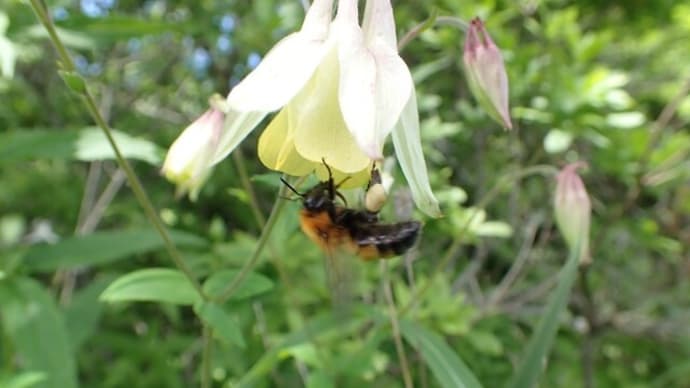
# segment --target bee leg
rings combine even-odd
[[[335,193],[337,197],[341,199],[343,202],[345,206],[347,206],[347,202],[345,198],[340,192],[336,191]]]
[[[280,179],[283,184],[287,186],[290,190],[298,196],[300,197],[304,197],[304,193],[300,193],[291,185],[282,177]],[[286,198],[284,199],[288,199],[290,198]]]

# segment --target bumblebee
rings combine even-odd
[[[409,221],[394,223],[381,223],[377,214],[385,201],[385,194],[378,171],[373,168],[372,176],[365,195],[365,208],[361,210],[348,208],[345,199],[337,188],[345,181],[335,184],[330,167],[324,162],[329,175],[328,180],[319,183],[304,193],[299,192],[284,180],[287,187],[302,199],[303,208],[300,214],[300,225],[305,234],[328,254],[332,254],[335,250],[341,248],[367,261],[401,255],[413,246],[421,230],[421,223],[417,221]],[[343,204],[336,203],[337,198],[341,199]]]

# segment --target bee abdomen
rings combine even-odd
[[[354,240],[358,247],[357,254],[365,260],[380,258],[385,258],[400,255],[404,253],[414,245],[421,229],[421,223],[417,221],[409,221],[393,224],[373,224],[363,228],[353,235]]]

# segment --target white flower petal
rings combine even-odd
[[[239,144],[259,123],[266,115],[266,112],[240,112],[230,109],[226,113],[222,131],[218,145],[212,159],[212,164],[214,165],[221,161],[231,152],[236,148]]]
[[[332,18],[333,0],[314,0],[309,8],[302,26],[301,31],[302,32],[317,40],[322,40],[326,38],[328,34],[328,29]]]
[[[408,183],[415,203],[419,209],[428,215],[434,217],[439,217],[441,214],[438,203],[430,187],[427,171],[422,149],[419,128],[419,122],[416,99],[414,92],[413,92],[401,115],[400,120],[393,131],[392,135],[396,156],[405,177]]]
[[[395,21],[393,16],[393,12],[390,0],[368,0],[366,4],[362,25],[366,42],[372,42],[378,40],[397,51],[397,42],[395,25]]]
[[[383,145],[376,133],[376,63],[371,53],[367,51],[360,36],[353,35],[351,41],[339,44],[338,52],[340,76],[338,94],[338,100],[346,125],[362,150],[366,154],[372,159],[379,160],[383,158],[382,151]]]
[[[382,42],[376,40],[370,48],[363,45],[363,40],[351,39],[348,45],[339,45],[340,78],[339,101],[347,126],[364,152],[372,159],[382,159],[382,150],[385,139],[393,129],[412,92],[413,82],[409,70],[404,62],[395,51]]]
[[[285,105],[304,85],[309,79],[321,60],[324,52],[324,41],[312,40],[301,32],[296,32],[284,38],[268,52],[257,68],[232,89],[228,97],[228,104],[236,111],[259,111],[272,112]]]
[[[315,0],[307,14],[301,30],[285,37],[269,51],[258,66],[237,85],[233,88],[228,96],[228,103],[233,109],[241,112],[254,111],[272,112],[284,106],[304,85],[310,78],[313,72],[320,62],[327,48],[326,41],[328,36],[332,5],[332,0]]]
[[[382,151],[385,138],[390,134],[411,94],[413,83],[409,70],[403,60],[399,57],[395,43],[395,29],[392,10],[388,1],[378,1],[368,0],[365,12],[365,33],[357,23],[356,2],[349,1],[344,5],[341,1],[336,18],[332,25],[331,33],[337,40],[340,75],[339,86],[339,103],[348,128],[355,138],[361,149],[372,159],[379,160],[383,158]]]

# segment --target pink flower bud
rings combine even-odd
[[[501,53],[488,34],[480,18],[475,18],[471,22],[466,34],[463,59],[469,86],[474,96],[485,111],[495,120],[507,129],[512,129],[512,125],[509,112],[508,95],[508,79]]]
[[[581,240],[582,247],[580,259],[580,263],[584,265],[589,264],[591,260],[589,253],[589,235],[591,212],[591,203],[588,194],[580,177],[576,171],[578,168],[587,165],[583,162],[577,162],[565,166],[556,177],[557,181],[554,201],[555,217],[558,228],[566,241],[570,249],[574,249],[578,241]]]

